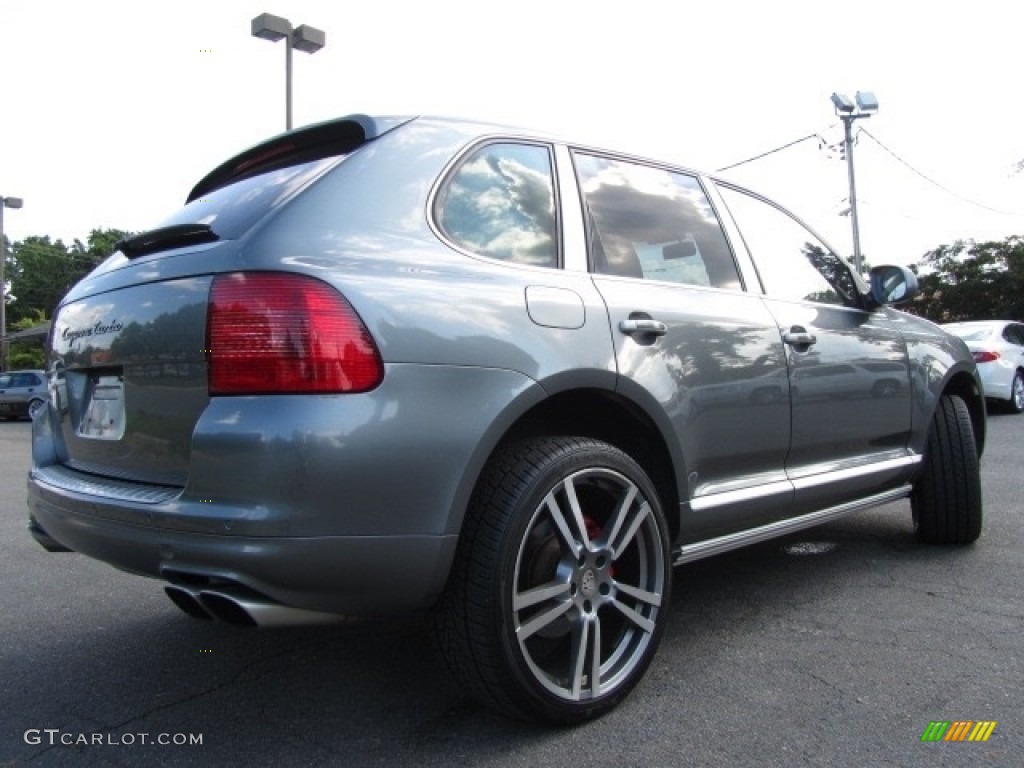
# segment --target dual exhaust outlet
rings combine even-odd
[[[164,586],[165,593],[183,612],[195,618],[205,620],[217,619],[236,626],[263,627],[304,626],[340,623],[347,621],[347,616],[292,607],[273,602],[242,588],[213,586],[197,587],[175,584]]]

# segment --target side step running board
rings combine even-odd
[[[745,546],[781,536],[828,522],[851,513],[905,498],[911,494],[912,487],[909,483],[895,489],[826,509],[779,521],[756,528],[695,543],[682,546],[674,552],[674,565],[679,565],[719,554]]]

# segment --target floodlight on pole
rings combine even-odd
[[[286,130],[292,130],[292,57],[291,53],[293,48],[311,54],[323,48],[326,44],[324,31],[304,24],[296,28],[287,19],[267,13],[251,19],[251,35],[272,42],[285,39],[286,63],[286,91],[285,95],[286,107]]]
[[[23,205],[23,199],[15,197],[7,197],[0,195],[0,339],[6,336],[6,278],[5,274],[6,260],[6,242],[3,231],[3,208],[20,209]],[[7,343],[4,339],[0,344],[0,371],[7,371]]]
[[[847,164],[849,184],[849,212],[851,217],[854,258],[854,265],[857,272],[861,274],[863,263],[860,242],[859,224],[854,171],[852,126],[854,121],[872,116],[879,108],[877,99],[871,91],[857,91],[855,102],[843,94],[833,92],[831,99],[837,115],[844,123],[844,147]]]

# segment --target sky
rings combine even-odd
[[[312,55],[295,52],[293,110],[295,127],[351,113],[458,115],[533,128],[574,140],[712,171],[812,135],[816,137],[721,174],[779,201],[803,218],[843,255],[852,255],[846,163],[833,148],[843,137],[829,95],[872,90],[881,104],[877,114],[856,123],[855,159],[862,251],[871,264],[911,264],[940,244],[1024,235],[1024,174],[1014,170],[1024,158],[1024,59],[1020,54],[1024,5],[1005,0],[857,2],[721,0],[705,3],[664,0],[474,0],[378,0],[372,3],[318,0],[0,0],[0,195],[24,198],[22,210],[4,210],[4,232],[12,242],[35,234],[83,242],[94,227],[145,231],[179,207],[195,182],[230,155],[284,130],[284,46],[251,37],[250,20],[264,11],[325,30],[327,47]]]

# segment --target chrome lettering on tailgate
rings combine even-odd
[[[116,374],[98,375],[91,378],[88,396],[88,403],[83,417],[79,426],[78,433],[81,437],[105,440],[118,440],[123,437],[125,430],[125,417],[123,376]]]

